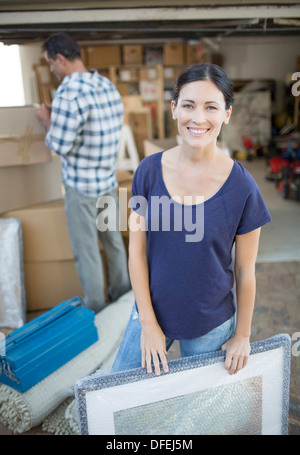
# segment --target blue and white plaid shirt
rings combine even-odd
[[[97,71],[91,72],[77,72],[65,77],[57,91],[52,104],[51,119],[51,127],[46,136],[46,146],[61,156],[62,164],[62,178],[64,183],[82,193],[91,196],[100,196],[117,187],[117,182],[115,174],[115,165],[123,120],[124,111],[121,96],[113,84],[106,78],[100,75]]]

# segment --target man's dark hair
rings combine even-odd
[[[64,33],[53,34],[43,45],[41,50],[46,51],[49,57],[55,61],[57,54],[62,54],[66,58],[71,61],[77,59],[81,59],[80,47],[74,39],[68,35]]]

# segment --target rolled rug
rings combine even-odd
[[[80,435],[79,422],[79,418],[77,414],[77,410],[76,401],[74,396],[68,398],[57,408],[43,421],[42,426],[43,431],[57,435]],[[110,373],[111,368],[118,351],[119,347],[118,345],[116,349],[101,366],[101,368],[94,373],[98,374],[106,375]]]
[[[15,433],[23,433],[38,425],[62,403],[73,394],[73,387],[76,380],[86,376],[96,371],[109,360],[120,344],[134,303],[134,295],[131,290],[115,302],[109,305],[99,313],[95,315],[95,325],[97,328],[99,337],[98,341],[85,350],[23,394],[3,384],[0,384],[0,421],[12,431]]]

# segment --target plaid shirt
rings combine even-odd
[[[51,127],[46,136],[46,145],[53,151],[61,156],[62,164],[62,178],[64,183],[82,193],[91,196],[97,196],[102,195],[117,187],[117,182],[115,174],[115,165],[123,120],[123,105],[120,95],[114,85],[106,78],[94,72],[77,72],[65,77],[57,91],[52,104],[51,119]]]

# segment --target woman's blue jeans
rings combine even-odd
[[[140,344],[141,336],[141,326],[136,306],[134,305],[125,333],[111,371],[112,373],[141,367],[141,348]],[[184,357],[220,350],[222,345],[230,338],[233,336],[235,329],[235,323],[236,319],[234,314],[234,316],[219,326],[199,338],[188,340],[179,340],[180,350],[181,356]],[[166,338],[166,348],[169,349],[175,340],[173,339]]]

